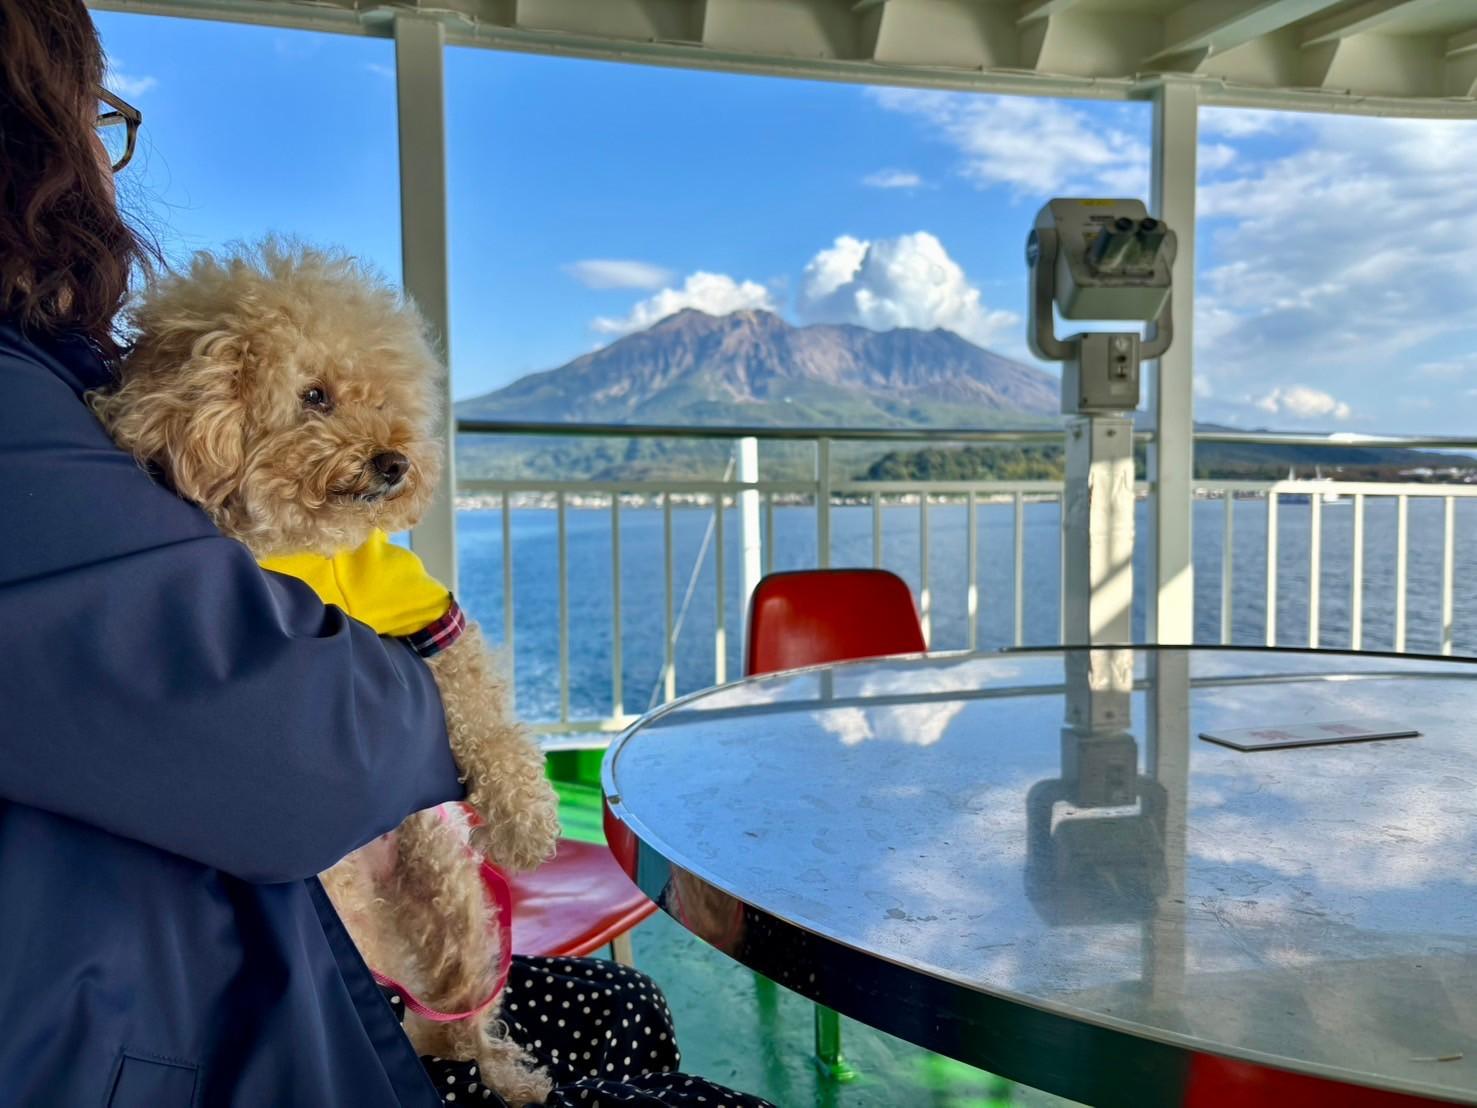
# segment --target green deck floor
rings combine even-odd
[[[636,966],[656,980],[671,1002],[686,1071],[765,1097],[781,1108],[997,1108],[1007,1105],[1040,1108],[1070,1106],[1072,1102],[1008,1082],[844,1018],[842,1022],[844,1055],[859,1073],[855,1081],[839,1085],[823,1078],[813,1064],[813,1005],[802,997],[757,979],[753,973],[695,937],[659,912],[633,932]],[[598,772],[600,752],[582,751],[551,756],[550,766],[561,801],[561,816],[566,836],[603,843]]]
[[[636,966],[654,978],[666,993],[674,1014],[685,1070],[766,1098],[783,1108],[994,1108],[1006,1105],[1058,1108],[1072,1102],[1020,1086],[934,1054],[850,1020],[842,1019],[844,1053],[860,1075],[845,1086],[823,1080],[812,1064],[813,1022],[812,1003],[784,989],[758,983],[754,974],[690,934],[660,912],[634,931]]]

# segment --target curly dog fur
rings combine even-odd
[[[157,280],[129,310],[135,337],[115,386],[90,398],[94,409],[115,440],[259,557],[306,552],[329,555],[361,545],[375,528],[393,532],[415,524],[431,499],[442,455],[435,433],[436,392],[443,373],[419,316],[397,293],[352,258],[275,239],[222,255],[198,254],[186,272]],[[533,868],[552,854],[558,830],[555,796],[544,774],[543,755],[507,709],[510,696],[474,623],[463,637],[429,662],[441,694],[454,755],[481,823],[473,829],[432,812],[415,814],[390,835],[361,849],[324,875],[324,883],[367,961],[441,1010],[466,1010],[485,998],[495,979],[500,954],[480,878],[466,862],[466,838],[496,864],[515,871]],[[408,1013],[405,1026],[419,1053],[476,1059],[485,1082],[512,1103],[543,1102],[551,1083],[503,1033],[494,1008],[484,1019],[439,1025]],[[408,469],[390,486],[373,461],[387,451],[404,456]]]

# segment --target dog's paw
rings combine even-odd
[[[472,845],[496,866],[511,872],[524,872],[535,869],[554,855],[560,834],[557,798],[551,787],[545,786],[536,802],[519,811],[508,810],[506,805],[492,805],[492,811],[485,810],[484,821],[472,831]]]

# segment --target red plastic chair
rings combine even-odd
[[[775,573],[760,580],[751,601],[745,671],[749,676],[805,666],[889,655],[923,652],[927,649],[913,597],[906,583],[894,574],[881,569],[838,569]]]
[[[873,568],[801,571],[772,574],[760,580],[751,600],[744,672],[750,676],[811,665],[926,651],[927,647],[912,594],[905,582],[890,572]],[[839,1016],[832,1010],[815,1005],[816,1060],[823,1072],[839,1081],[852,1079],[854,1072],[841,1055]]]
[[[513,911],[512,925],[514,953],[543,957],[584,957],[608,945],[615,960],[632,965],[629,931],[656,911],[656,904],[646,897],[626,874],[634,871],[634,835],[611,817],[607,809],[603,818],[609,846],[565,838],[559,839],[555,857],[533,872],[519,875],[504,875],[510,887]],[[469,818],[475,823],[478,817],[468,809]]]
[[[628,933],[657,909],[630,879],[608,846],[561,838],[555,858],[533,872],[509,878],[513,904],[513,936],[515,952],[523,955],[582,957],[609,945],[618,961],[631,962]]]

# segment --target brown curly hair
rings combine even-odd
[[[105,70],[104,50],[82,0],[0,0],[0,318],[10,318],[31,334],[81,333],[109,355],[118,353],[113,321],[124,303],[133,269],[147,265],[154,251],[120,213],[95,151],[94,123],[97,94]]]

